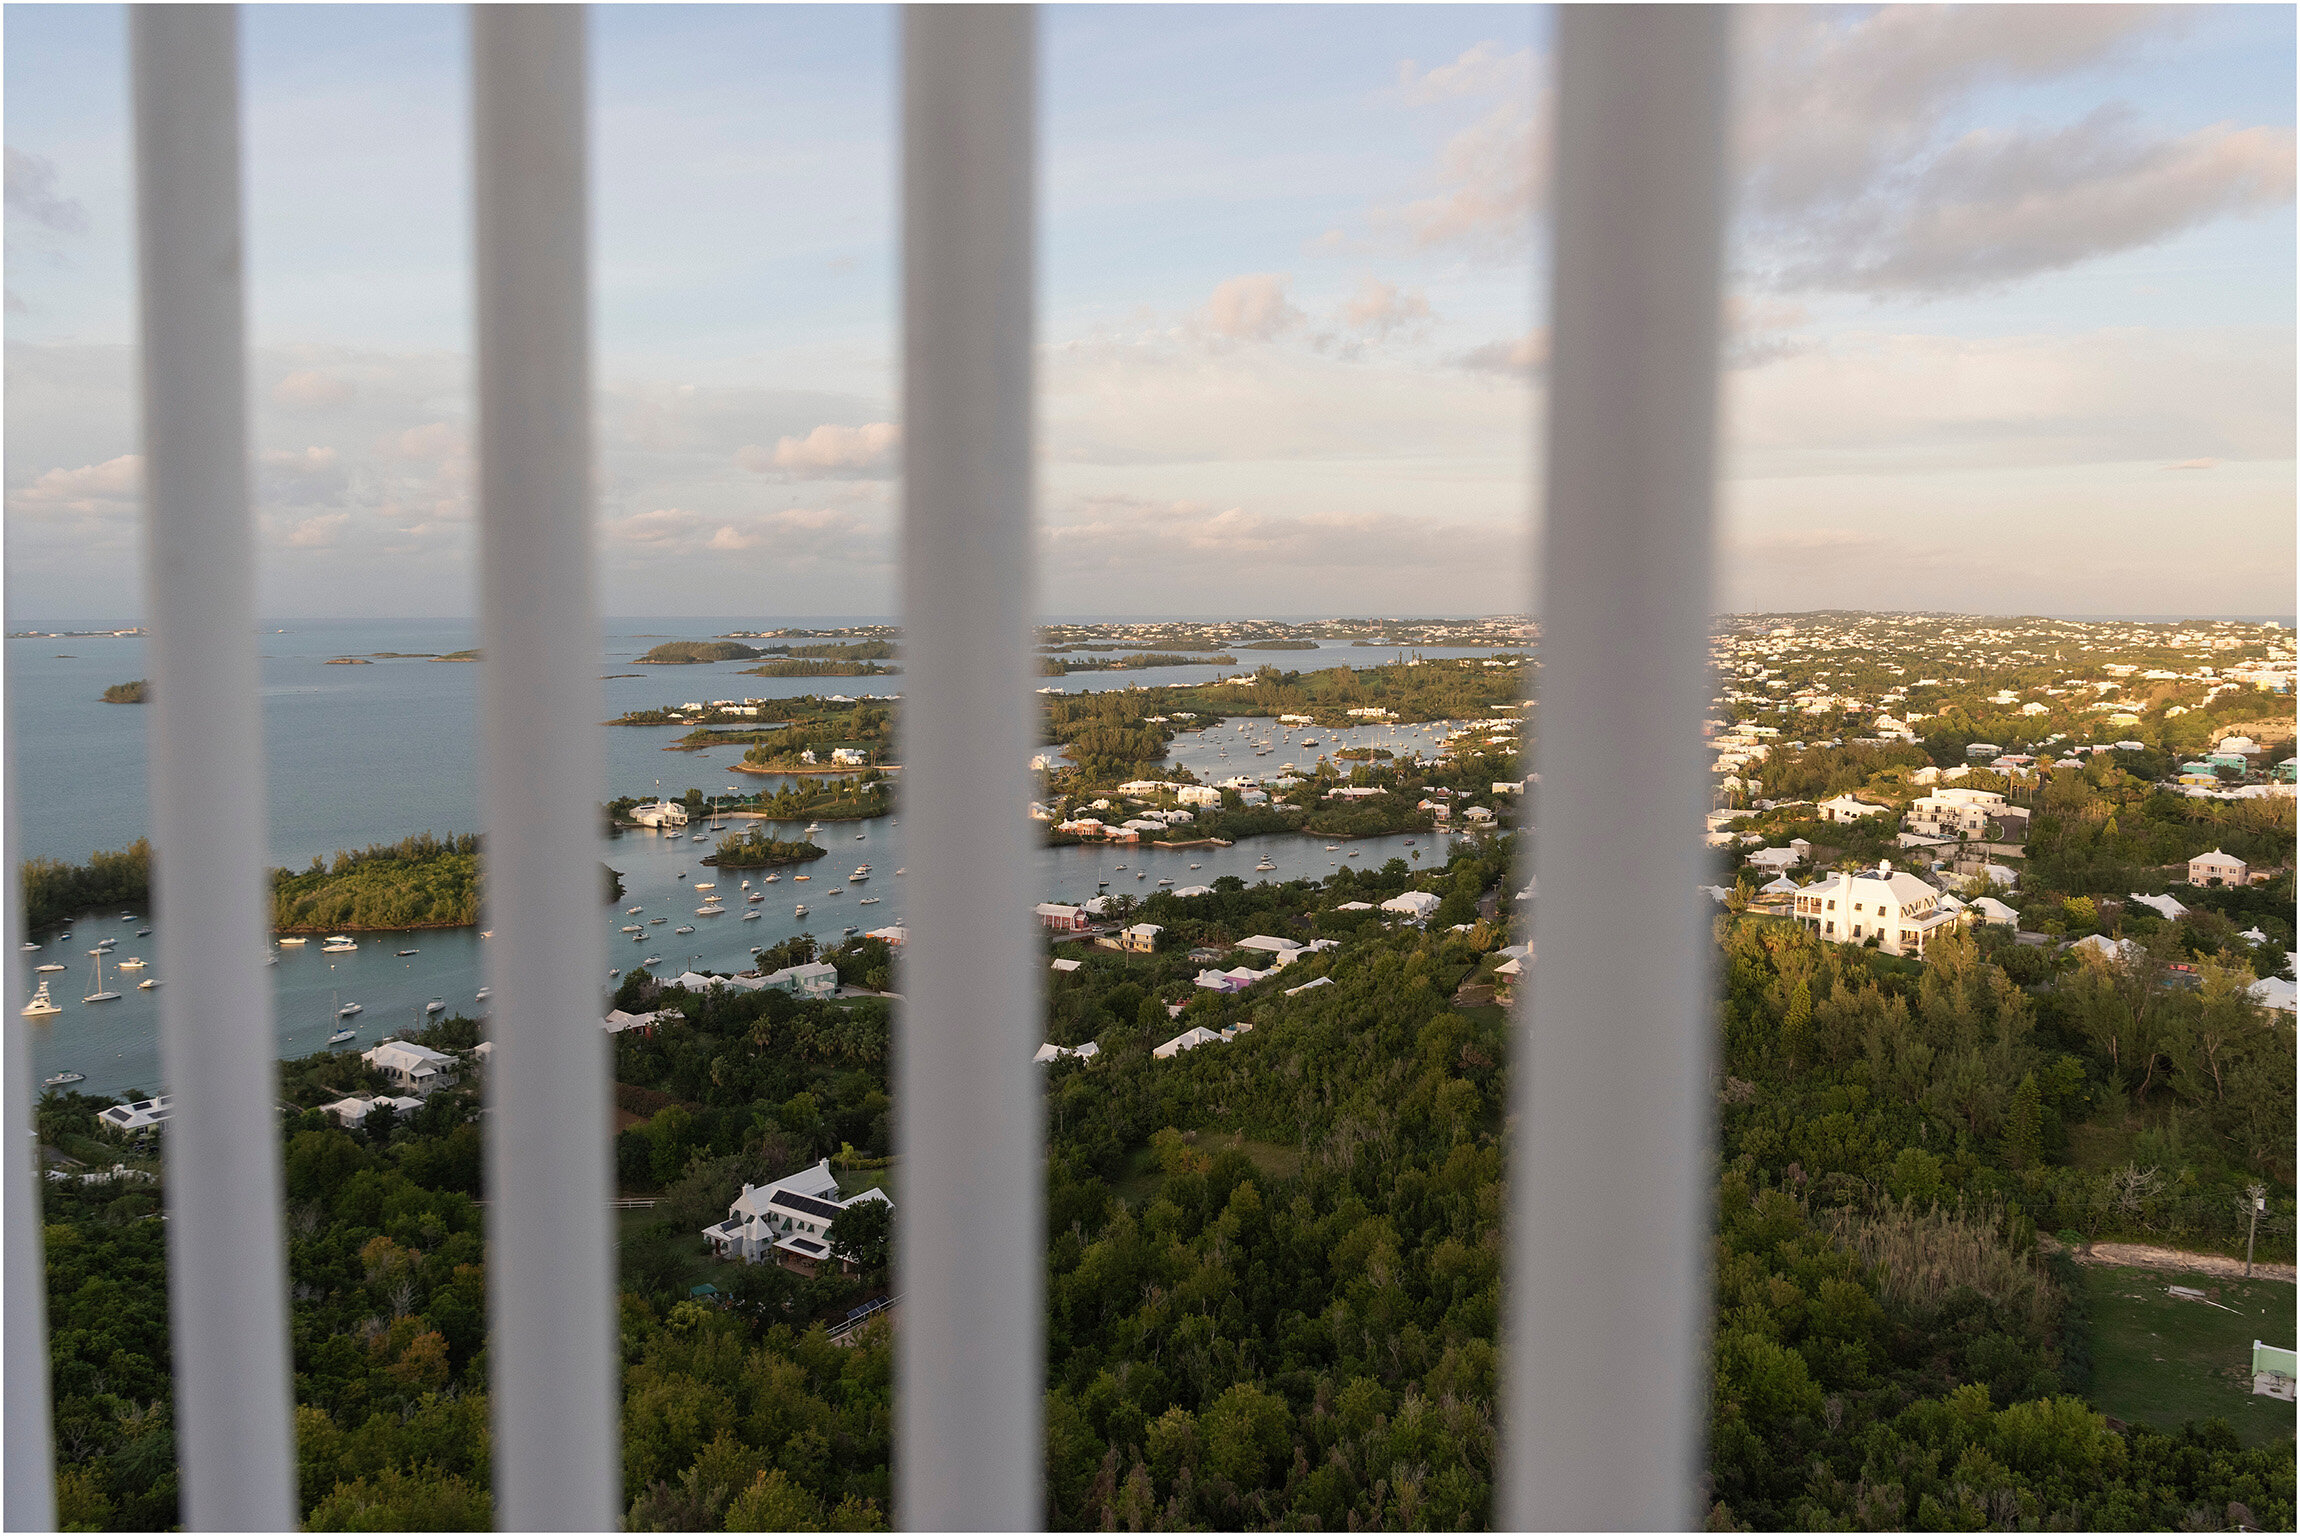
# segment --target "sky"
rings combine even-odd
[[[2001,612],[2291,614],[2295,574],[2295,10],[2270,6],[1745,9],[1738,12],[1718,600],[1727,609],[1919,608]],[[1052,6],[1041,12],[1040,608],[1060,616],[1510,612],[1530,607],[1536,578],[1552,16],[1517,6]],[[894,13],[874,6],[660,6],[591,11],[594,250],[602,603],[609,614],[891,614],[899,475]],[[473,599],[467,58],[459,7],[264,5],[241,12],[252,427],[267,616],[465,615]],[[11,621],[136,617],[142,607],[124,16],[117,6],[8,5],[0,16],[6,85],[5,570]]]

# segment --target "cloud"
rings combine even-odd
[[[279,405],[301,409],[323,409],[341,405],[352,399],[357,389],[350,381],[316,370],[300,370],[284,376],[274,387],[271,398]]]
[[[443,420],[427,422],[392,434],[379,444],[379,452],[386,458],[442,465],[465,459],[467,452],[465,433],[460,425]]]
[[[1550,164],[1549,113],[1537,110],[1533,97],[1512,97],[1501,102],[1476,122],[1454,134],[1442,148],[1431,178],[1437,190],[1397,208],[1377,208],[1372,216],[1376,226],[1403,230],[1417,249],[1459,244],[1491,255],[1514,257],[1530,242],[1534,209],[1546,197]]]
[[[1306,314],[1290,302],[1286,292],[1290,279],[1286,274],[1258,273],[1229,278],[1218,284],[1204,307],[1194,316],[1198,324],[1214,337],[1240,341],[1269,341],[1297,328],[1306,321]]]
[[[263,501],[286,505],[308,505],[339,500],[349,487],[349,475],[336,448],[314,445],[301,450],[267,450],[258,457],[258,496]]]
[[[2218,460],[2211,458],[2192,458],[2165,465],[2165,469],[2178,471],[2201,470],[2210,470],[2217,467]]]
[[[1498,527],[1402,513],[1307,513],[1291,515],[1191,500],[1163,501],[1126,495],[1080,497],[1047,524],[1042,534],[1051,565],[1059,574],[1140,571],[1147,565],[1175,562],[1243,562],[1262,575],[1342,570],[1375,572],[1407,567],[1456,566],[1473,551],[1481,561],[1513,558],[1507,547],[1524,542],[1523,525]]]
[[[1783,238],[1774,280],[1780,287],[1926,295],[1988,289],[2114,252],[2145,247],[2224,215],[2256,212],[2290,204],[2295,170],[2294,137],[2289,130],[2219,124],[2173,139],[2146,138],[2130,110],[2109,105],[2056,132],[1979,130],[1962,136],[1915,175],[1907,189],[1858,199],[1826,214],[1807,215],[1807,232]]]
[[[706,522],[696,513],[679,509],[659,509],[607,522],[605,532],[610,539],[626,543],[643,544],[660,544],[693,536]]]
[[[8,496],[10,513],[50,521],[94,519],[116,521],[134,518],[141,503],[143,462],[140,455],[131,454],[71,469],[53,468]]]
[[[352,524],[352,515],[347,512],[335,512],[299,519],[293,523],[285,541],[288,546],[301,549],[333,548],[339,545],[341,536]]]
[[[56,191],[57,173],[53,162],[8,146],[4,152],[4,196],[5,212],[55,234],[81,234],[88,228],[85,209],[77,200],[60,197]]]
[[[1423,69],[1411,59],[1400,62],[1398,73],[1400,95],[1410,104],[1422,105],[1459,97],[1529,89],[1536,63],[1530,47],[1504,53],[1502,43],[1484,39],[1463,52],[1451,63]]]
[[[780,471],[797,478],[885,478],[893,473],[901,436],[899,426],[890,422],[876,422],[857,427],[828,424],[818,426],[803,437],[782,436],[771,451],[753,445],[740,448],[734,457],[742,467],[760,473]]]
[[[776,567],[820,567],[826,563],[883,564],[890,558],[891,526],[887,518],[863,515],[851,509],[825,507],[795,508],[739,513],[729,517],[680,508],[663,508],[607,522],[606,539],[632,556],[655,559],[684,559],[705,552],[728,554],[763,551],[772,556]]]
[[[1522,378],[1532,378],[1545,371],[1549,363],[1550,333],[1545,326],[1513,339],[1502,339],[1487,343],[1461,356],[1457,365],[1472,371]]]
[[[1362,279],[1358,291],[1343,307],[1343,321],[1352,329],[1380,338],[1386,338],[1392,331],[1404,328],[1424,328],[1435,317],[1425,295],[1419,290],[1407,292],[1370,275]]]

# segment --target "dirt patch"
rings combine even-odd
[[[2243,1260],[2224,1256],[2167,1249],[2151,1245],[2108,1242],[2068,1251],[2077,1263],[2145,1269],[2172,1273],[2201,1274],[2240,1279],[2244,1277]],[[2253,1265],[2253,1278],[2293,1282],[2300,1279],[2300,1272],[2294,1265],[2262,1262]],[[2049,1249],[2062,1246],[2040,1235],[2039,1243]]]

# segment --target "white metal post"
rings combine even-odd
[[[1043,960],[1026,896],[1032,883],[1028,759],[1038,738],[1032,677],[1035,19],[1027,6],[910,6],[903,32],[904,610],[903,808],[914,874],[896,1061],[906,1197],[897,1228],[903,1306],[898,1341],[896,1515],[911,1529],[1034,1529],[1043,1525],[1042,1103],[1030,1060],[1039,1031]]]
[[[0,876],[6,887],[0,894],[0,940],[7,948],[5,972],[10,1011],[0,1021],[6,1032],[4,1071],[6,1161],[0,1164],[0,1200],[5,1212],[4,1427],[0,1450],[8,1474],[0,1482],[0,1522],[9,1530],[45,1530],[55,1528],[49,1344],[46,1323],[42,1208],[29,1029],[12,1000],[26,996],[24,965],[18,948],[26,934],[12,762],[0,765],[7,792],[0,799]]]
[[[151,672],[150,764],[156,924],[169,986],[160,997],[162,1065],[174,1105],[164,1132],[176,1423],[185,1521],[195,1529],[283,1529],[297,1520],[282,1242],[277,1062],[271,990],[262,962],[269,930],[254,541],[247,463],[236,8],[195,5],[130,7],[138,222]]]
[[[621,1516],[607,1059],[600,1017],[602,890],[593,834],[604,783],[595,600],[587,244],[585,18],[579,6],[481,5],[472,8],[482,643],[481,704],[487,972],[493,989],[489,1137],[491,1368],[499,1522],[507,1529],[614,1529]]]
[[[1707,1372],[1704,1351],[1713,1114],[1708,1096],[1713,1030],[1701,819],[1707,800],[1700,723],[1706,706],[1728,15],[1705,6],[1571,6],[1562,10],[1557,45],[1557,185],[1538,748],[1536,965],[1516,1056],[1500,1523],[1518,1529],[1690,1529],[1701,1523],[1696,1494]],[[1634,931],[1620,916],[1633,910],[1655,918]],[[1637,792],[1623,792],[1622,765],[1635,765]]]

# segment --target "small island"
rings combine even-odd
[[[340,656],[326,660],[325,665],[372,665],[373,662],[364,657]]]
[[[364,850],[338,853],[332,864],[316,855],[304,872],[273,871],[270,920],[275,931],[308,933],[364,929],[410,929],[475,925],[479,914],[479,843],[476,835],[451,835],[442,839],[426,833],[391,844],[376,844]]]
[[[764,654],[759,650],[736,641],[717,640],[713,641],[670,641],[656,646],[634,660],[638,665],[679,665],[702,664],[733,660],[753,660]]]
[[[701,863],[722,868],[760,868],[775,865],[807,862],[827,856],[827,849],[809,841],[786,841],[764,836],[759,829],[754,828],[741,836],[721,838],[714,852],[704,857]]]
[[[105,689],[101,696],[102,701],[111,704],[142,704],[149,701],[149,680],[139,679],[110,686]]]

